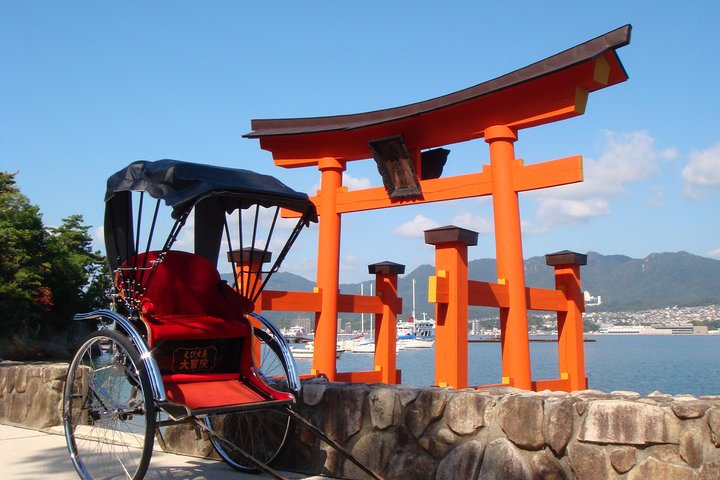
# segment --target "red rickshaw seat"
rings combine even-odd
[[[223,281],[215,267],[206,258],[187,252],[169,250],[155,268],[150,281],[142,296],[140,311],[148,330],[148,345],[160,366],[168,400],[188,407],[194,413],[240,409],[248,406],[275,402],[286,403],[292,401],[292,396],[272,389],[258,376],[253,365],[251,351],[251,326],[244,314],[248,309],[249,302]],[[159,252],[138,255],[144,265],[150,265],[158,259]]]

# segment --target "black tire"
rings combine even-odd
[[[265,464],[269,464],[278,456],[293,428],[293,423],[289,414],[280,408],[266,408],[234,414],[208,416],[205,420],[206,424],[226,440]],[[265,381],[276,390],[290,393],[289,380],[291,374],[282,354],[281,345],[271,334],[259,329],[254,329],[254,335],[261,346],[260,361],[256,368]],[[247,473],[258,473],[259,469],[242,454],[211,436],[211,440],[220,457],[236,470]]]
[[[138,480],[143,478],[147,470],[152,454],[156,421],[156,413],[149,379],[136,349],[124,335],[114,330],[102,330],[91,333],[84,341],[76,353],[69,367],[64,390],[63,407],[65,434],[72,461],[80,477],[86,480],[120,478]]]

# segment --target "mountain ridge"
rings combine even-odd
[[[589,251],[587,265],[581,266],[580,273],[583,290],[602,298],[602,305],[589,307],[587,311],[633,311],[674,306],[702,306],[720,303],[720,261],[680,251],[653,253],[641,259],[637,259],[624,255],[605,255]],[[412,314],[412,280],[416,280],[416,316],[420,317],[424,311],[430,317],[434,316],[434,305],[427,301],[428,276],[435,274],[433,265],[423,264],[398,278],[398,293],[403,299],[403,319]],[[530,257],[524,261],[526,285],[541,288],[554,288],[553,268],[546,265],[544,257]],[[270,279],[267,288],[273,290],[312,291],[315,282],[289,272],[278,272]],[[495,259],[480,258],[468,261],[469,279],[490,282],[497,282]],[[366,296],[370,293],[370,283],[375,280],[370,275],[367,281],[340,285],[340,292],[360,294],[362,282]],[[470,318],[479,318],[497,315],[497,309],[476,307],[470,307]],[[360,314],[340,314],[342,321],[352,321],[359,318]],[[286,312],[267,312],[269,316],[275,317]],[[304,313],[304,317],[311,317],[310,313]]]

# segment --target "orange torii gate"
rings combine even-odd
[[[304,301],[313,304],[307,310],[316,312],[315,353],[312,372],[336,380],[380,379],[393,382],[395,355],[385,355],[385,364],[379,364],[376,352],[376,370],[385,372],[383,376],[354,376],[337,373],[336,367],[337,313],[341,311],[379,311],[382,306],[357,298],[357,303],[374,310],[340,310],[339,302],[349,303],[352,296],[339,295],[339,270],[342,215],[352,212],[481,196],[492,195],[495,225],[496,251],[499,281],[488,288],[497,290],[506,299],[494,303],[500,307],[503,351],[503,383],[526,389],[532,388],[527,324],[528,290],[525,285],[518,192],[550,187],[582,181],[582,157],[576,156],[530,165],[515,157],[514,146],[520,130],[584,114],[589,93],[625,81],[628,77],[615,50],[629,43],[631,27],[627,25],[533,64],[500,77],[448,95],[409,105],[365,113],[325,117],[252,120],[252,130],[244,137],[260,139],[260,147],[271,152],[276,165],[287,168],[316,167],[321,173],[320,191],[314,198],[320,217],[316,292],[312,294],[284,294],[286,304],[296,308]],[[442,178],[441,173],[448,151],[439,147],[483,137],[489,145],[490,162],[478,173]],[[375,158],[385,186],[349,192],[342,184],[342,175],[348,161]],[[449,341],[438,338],[436,370],[456,372],[436,379],[436,383],[464,387],[467,383],[467,366],[459,368],[462,358],[453,357],[452,365],[439,366],[442,351],[454,348],[468,352],[459,335]],[[584,388],[584,359],[572,385],[562,384],[563,388]],[[563,348],[571,348],[583,355],[582,335],[574,334],[574,346],[566,342]],[[457,288],[464,293],[459,307],[467,306],[468,288],[479,289],[465,281]],[[292,309],[269,300],[262,302],[262,308]],[[577,315],[570,316],[582,332],[581,308],[575,308]],[[452,322],[464,316],[453,315],[444,322]],[[556,291],[563,293],[562,274]],[[385,343],[386,348],[394,348],[394,341]],[[558,304],[555,297],[545,303]],[[577,273],[577,263],[569,271]]]

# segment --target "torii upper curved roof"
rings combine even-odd
[[[260,139],[262,148],[272,152],[277,164],[289,167],[310,165],[316,163],[315,159],[327,157],[349,160],[371,157],[367,141],[394,135],[402,134],[409,149],[420,149],[455,143],[481,137],[485,128],[494,125],[504,125],[519,129],[538,125],[583,114],[587,93],[628,80],[628,76],[615,50],[630,43],[631,25],[626,25],[540,61],[499,77],[453,93],[408,105],[356,114],[318,117],[252,120],[252,130],[243,137]]]

